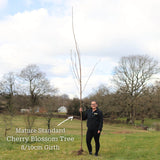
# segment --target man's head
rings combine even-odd
[[[96,101],[91,101],[91,107],[92,109],[96,109],[98,105],[97,105]]]

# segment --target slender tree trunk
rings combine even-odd
[[[131,123],[134,124],[135,120],[135,116],[134,105],[132,103],[131,108]]]
[[[73,16],[73,7],[72,10],[72,28],[75,44],[76,48],[76,52],[78,59],[78,63],[79,67],[78,70],[76,65],[76,72],[77,72],[76,74],[78,79],[77,79],[79,82],[79,87],[80,101],[80,107],[82,107],[82,75],[81,62],[80,51],[79,53],[78,45],[76,39],[75,33],[74,31]],[[81,143],[80,150],[82,153],[83,149],[82,147],[83,145],[83,125],[82,116],[82,112],[80,112],[81,124]],[[78,73],[79,71],[79,75]]]
[[[51,118],[49,118],[48,121],[48,130],[49,132],[48,133],[50,134],[50,124]]]
[[[80,108],[83,108],[82,103],[82,94],[92,74],[94,70],[96,65],[98,64],[96,63],[91,71],[87,80],[82,89],[82,73],[81,62],[81,58],[78,46],[76,39],[75,33],[74,31],[73,16],[73,7],[72,9],[72,28],[73,34],[76,50],[74,57],[74,59],[73,59],[71,54],[71,58],[73,73],[77,81],[78,86],[77,87],[79,91],[80,103]],[[82,146],[83,140],[83,125],[82,116],[82,112],[80,112],[81,126],[81,144],[80,148],[79,155],[82,154],[83,150]]]

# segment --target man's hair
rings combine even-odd
[[[94,102],[97,104],[98,103],[94,100],[92,100],[91,103]]]

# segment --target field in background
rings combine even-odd
[[[156,123],[160,123],[160,119],[153,119],[145,118],[144,122],[144,126],[153,127],[154,127],[155,122]],[[140,126],[141,124],[141,120],[135,120],[135,125]],[[126,121],[126,118],[117,118],[117,120]]]
[[[76,151],[80,149],[80,121],[73,119],[73,121],[68,121],[58,127],[55,126],[65,119],[59,118],[53,118],[51,122],[52,126],[50,127],[62,128],[66,128],[66,134],[50,134],[52,135],[44,134],[35,134],[38,136],[45,136],[49,137],[54,136],[59,136],[63,135],[67,137],[74,137],[74,142],[38,142],[34,143],[29,141],[28,145],[47,145],[45,144],[53,145],[57,145],[61,146],[59,151],[55,150],[33,150],[29,151],[29,150],[24,151],[20,149],[20,146],[25,143],[21,142],[7,142],[4,136],[4,124],[2,119],[2,115],[0,115],[0,160],[19,160],[21,159],[26,160],[30,159],[37,160],[89,160],[93,159],[108,160],[160,160],[160,147],[159,143],[160,139],[160,132],[156,131],[147,131],[138,129],[132,126],[128,126],[123,124],[114,124],[110,125],[108,124],[104,124],[103,131],[100,138],[101,146],[98,158],[90,155],[88,155],[85,139],[86,129],[86,121],[83,122],[84,128],[83,148],[85,151],[84,155],[77,156],[73,151]],[[15,134],[15,128],[25,128],[25,124],[23,115],[19,115],[14,118],[12,130],[11,129],[8,133],[9,136],[27,136],[27,134]],[[47,128],[47,120],[43,117],[37,117],[35,124],[33,128]],[[95,150],[94,139],[92,139],[93,153]]]

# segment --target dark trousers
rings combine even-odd
[[[98,132],[97,134],[98,130],[87,130],[86,139],[86,141],[89,153],[90,152],[92,152],[92,148],[91,141],[93,137],[94,137],[96,148],[96,153],[97,155],[100,147],[99,137],[100,139],[100,132],[98,135]]]

